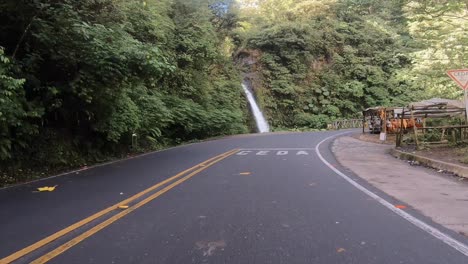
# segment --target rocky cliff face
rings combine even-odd
[[[244,83],[248,85],[249,88],[253,93],[258,105],[262,109],[267,120],[271,115],[268,114],[265,108],[265,96],[268,92],[268,90],[264,88],[263,82],[262,69],[261,59],[262,53],[260,50],[250,49],[242,49],[236,53],[234,57],[236,65],[241,69],[243,80]],[[249,125],[252,131],[256,130],[255,120],[251,116],[249,119]]]

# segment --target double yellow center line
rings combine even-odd
[[[58,247],[44,255],[31,262],[35,264],[45,263],[52,259],[89,237],[142,206],[153,200],[194,176],[204,170],[226,158],[236,153],[239,150],[235,149],[209,159],[175,175],[127,199],[96,213],[53,234],[0,260],[1,264],[6,263],[10,263],[21,258],[71,232],[102,217],[107,214],[116,210],[121,206],[127,205],[132,202],[153,191],[164,186],[165,187],[154,193],[125,210],[118,213]]]

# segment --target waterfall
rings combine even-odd
[[[242,84],[243,89],[249,102],[249,104],[255,119],[258,131],[258,132],[262,133],[266,133],[270,131],[269,125],[268,124],[254,97],[252,92],[250,90],[247,83],[244,81]]]

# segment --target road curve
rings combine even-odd
[[[468,263],[468,258],[464,251],[468,242],[465,237],[445,229],[410,208],[394,209],[390,206],[402,204],[398,200],[381,192],[338,164],[330,150],[330,138],[344,132],[319,132],[314,133],[296,133],[243,135],[179,147],[32,183],[0,190],[0,263],[196,263],[360,263],[420,263],[449,264]],[[37,187],[58,185],[54,192],[35,192]],[[419,221],[441,235],[436,235],[418,225]]]

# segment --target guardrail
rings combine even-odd
[[[357,128],[361,128],[363,125],[363,120],[361,119],[349,119],[347,120],[337,120],[328,125],[328,129],[338,130],[341,129]]]

